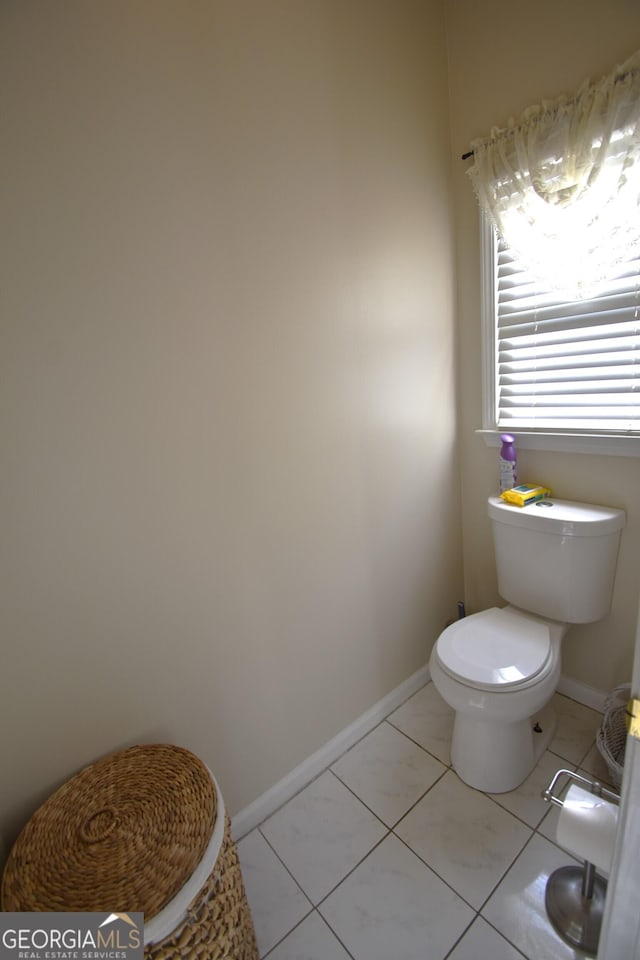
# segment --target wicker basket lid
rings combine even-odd
[[[83,769],[53,794],[35,813],[16,841],[5,866],[2,884],[2,907],[4,911],[40,911],[143,912],[147,921],[161,910],[189,879],[207,847],[216,818],[216,791],[206,766],[186,749],[170,745],[141,745],[117,752]]]

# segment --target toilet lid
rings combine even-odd
[[[551,655],[549,627],[544,623],[502,608],[492,608],[476,615],[464,618],[447,627],[438,640],[437,647],[438,658],[447,672],[477,686],[498,686],[502,688],[519,685],[531,680],[544,669]]]

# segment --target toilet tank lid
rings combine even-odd
[[[488,514],[492,520],[503,523],[537,530],[543,532],[568,536],[601,536],[621,530],[625,526],[626,518],[624,510],[609,507],[552,498],[537,501],[524,507],[509,504],[498,497],[488,497]]]

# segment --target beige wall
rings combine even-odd
[[[501,125],[532,103],[576,90],[586,77],[597,79],[630,55],[640,45],[640,5],[633,0],[542,0],[534,5],[500,0],[450,0],[447,6],[449,49],[452,149],[458,289],[458,353],[460,393],[460,435],[464,545],[465,591],[469,611],[474,611],[498,602],[493,568],[491,535],[484,504],[497,485],[497,449],[487,447],[474,432],[481,424],[480,303],[480,258],[477,208],[461,157],[473,138],[486,135],[493,125]],[[522,451],[519,458],[520,478],[549,484],[558,496],[624,507],[629,521],[623,534],[612,610],[608,619],[598,624],[572,628],[564,643],[563,673],[603,691],[631,677],[640,566],[640,464],[637,459]]]
[[[9,839],[41,799],[82,765],[122,745],[166,739],[194,749],[215,770],[232,813],[244,807],[419,667],[462,593],[462,572],[455,446],[453,272],[445,34],[441,3],[406,0],[112,0],[108,2],[4,0],[0,8],[2,315],[0,362],[2,652],[0,829]]]

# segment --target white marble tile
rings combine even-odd
[[[562,851],[542,837],[535,835],[509,871],[482,911],[482,915],[508,940],[524,953],[526,957],[538,960],[583,960],[584,955],[567,944],[556,934],[546,913],[545,902],[545,890],[548,877],[555,869],[569,864],[573,861]]]
[[[388,721],[427,750],[446,765],[450,765],[450,745],[455,713],[451,707],[441,698],[432,682],[430,682],[410,698],[388,717]]]
[[[260,829],[312,902],[316,904],[332,890],[381,839],[388,830],[330,771],[326,771],[261,825]]]
[[[558,756],[547,751],[541,758],[537,765],[527,779],[516,789],[507,793],[491,794],[495,801],[520,818],[532,827],[537,827],[549,811],[551,805],[542,798],[543,790],[548,787],[555,773],[567,765]]]
[[[580,764],[595,742],[596,733],[601,721],[601,714],[594,710],[557,693],[553,699],[552,703],[557,715],[557,727],[555,735],[549,746],[551,751],[572,764]]]
[[[268,960],[350,960],[348,954],[320,915],[314,911],[268,955]]]
[[[523,960],[523,955],[510,944],[483,919],[478,917],[449,956],[447,960]]]
[[[320,911],[355,960],[425,960],[442,960],[474,918],[473,911],[397,838],[390,834],[320,906]]]
[[[259,951],[262,956],[284,937],[313,907],[257,829],[239,841],[237,847],[247,898],[252,914]]]
[[[383,722],[338,760],[331,769],[388,827],[394,825],[448,768],[391,725]]]
[[[483,794],[465,785],[452,770],[445,775],[396,827],[394,832],[401,838],[471,905],[479,909],[530,837],[532,830]]]

